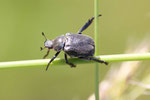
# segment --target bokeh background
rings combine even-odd
[[[0,62],[9,61],[14,61],[36,59],[41,59],[47,51],[40,51],[40,46],[43,46],[44,40],[40,32],[44,32],[49,39],[53,39],[58,36],[66,33],[71,32],[75,33],[84,25],[86,21],[94,15],[94,0],[0,0]],[[71,68],[67,65],[57,66],[51,66],[47,72],[45,71],[45,67],[24,68],[6,69],[0,70],[0,100],[87,100],[90,95],[94,92],[94,64],[83,64],[76,67],[78,68]],[[99,5],[100,13],[102,16],[99,20],[100,25],[99,48],[101,55],[113,54],[117,54],[124,53],[128,45],[127,42],[129,38],[134,40],[135,38],[135,43],[143,39],[146,35],[150,34],[150,0],[124,0],[126,1],[118,0],[100,0]],[[82,33],[90,36],[94,39],[94,23],[87,29]],[[102,80],[112,63],[107,67],[100,65],[100,80]],[[51,50],[49,57],[50,58],[56,53]],[[63,52],[58,56],[63,59]],[[142,100],[148,100],[146,97]]]

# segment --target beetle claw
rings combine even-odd
[[[102,62],[106,65],[108,65],[108,62],[104,62],[106,61]]]
[[[72,67],[70,68],[75,68],[77,66],[71,63],[69,65]]]

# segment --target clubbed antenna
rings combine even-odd
[[[45,35],[43,31],[42,34],[45,38],[46,41],[47,39]]]
[[[43,31],[42,33],[43,37],[44,35],[45,41],[47,41],[47,39]],[[46,47],[40,47],[40,51],[41,51]]]

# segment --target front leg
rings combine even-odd
[[[101,63],[105,63],[103,64],[108,65],[108,62],[106,62],[102,60],[97,59],[92,57],[78,57],[81,59],[90,60],[95,61]]]
[[[47,52],[44,56],[43,59],[45,59],[49,54],[50,50],[49,48]]]
[[[72,67],[76,67],[77,66],[73,64],[68,62],[67,54],[64,54],[66,63]]]
[[[47,71],[51,62],[57,57],[60,52],[61,51],[57,52],[49,62],[46,68],[46,72]]]

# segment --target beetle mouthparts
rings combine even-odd
[[[40,47],[40,51],[41,51],[45,48]]]

